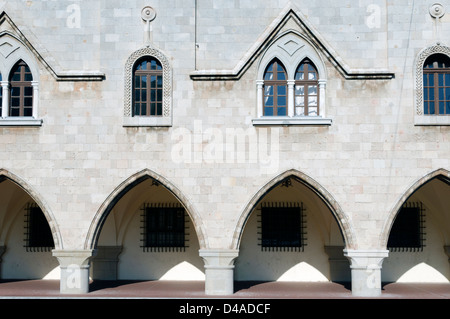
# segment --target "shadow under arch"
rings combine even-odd
[[[344,240],[346,249],[356,249],[355,236],[347,217],[337,202],[330,193],[323,188],[319,183],[307,175],[295,169],[291,169],[275,177],[259,190],[252,198],[243,211],[239,219],[234,235],[232,245],[232,249],[239,249],[240,244],[245,226],[254,209],[263,198],[267,194],[286,179],[289,178],[293,178],[300,183],[306,186],[320,198],[330,210],[338,225]]]
[[[54,241],[55,249],[58,250],[63,249],[63,244],[60,231],[53,214],[50,209],[46,202],[43,200],[41,195],[29,185],[26,181],[9,171],[5,169],[0,169],[0,183],[6,180],[10,181],[16,185],[28,194],[36,203],[41,209],[50,227],[52,235]]]
[[[200,223],[200,219],[194,208],[190,202],[175,185],[160,175],[149,169],[145,169],[136,173],[127,179],[118,186],[114,190],[103,203],[99,208],[92,222],[88,232],[85,244],[85,249],[95,249],[104,223],[110,212],[123,196],[135,186],[146,180],[151,179],[158,183],[169,191],[180,203],[185,208],[187,213],[190,217],[195,229],[199,243],[200,248],[206,247],[206,240],[202,224]]]
[[[426,184],[437,178],[441,180],[450,185],[450,171],[442,168],[434,171],[424,176],[418,180],[411,186],[403,194],[396,202],[394,206],[390,211],[388,217],[385,222],[383,226],[382,231],[380,236],[379,247],[387,247],[387,244],[392,226],[396,217],[402,206],[413,194]]]

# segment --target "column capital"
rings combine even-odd
[[[358,250],[344,249],[344,256],[348,258],[351,264],[350,268],[361,269],[374,269],[376,268],[381,269],[381,265],[383,261],[389,254],[389,250]]]
[[[201,258],[205,261],[205,268],[229,268],[229,267],[233,268],[234,259],[238,258],[239,250],[211,250],[203,249],[198,251]]]
[[[57,258],[60,263],[61,268],[67,267],[71,265],[86,266],[88,267],[90,259],[96,255],[96,250],[58,250],[54,249],[56,250],[52,250],[52,255]]]

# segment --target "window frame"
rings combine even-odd
[[[419,126],[446,126],[450,125],[450,115],[444,115],[424,114],[424,80],[423,82],[425,61],[430,57],[436,54],[443,54],[450,58],[450,47],[444,46],[439,43],[437,43],[429,47],[422,49],[417,56],[414,66],[415,89],[414,90],[415,97],[414,114],[414,125]]]
[[[450,115],[450,97],[445,99],[447,89],[450,94],[450,57],[442,54],[435,54],[428,57],[424,63],[423,76],[424,80],[423,85],[424,95],[424,115],[429,116]],[[443,67],[439,67],[440,62],[438,58],[446,58],[448,65],[443,62]],[[444,113],[440,113],[440,102],[444,103]],[[432,60],[433,67],[430,68],[426,67],[429,60]],[[444,89],[443,100],[441,98],[440,89]],[[434,113],[431,112],[431,103],[434,103]],[[433,92],[433,99],[430,99],[430,96],[429,92]],[[429,85],[430,79],[433,79],[433,85]],[[442,75],[442,86],[440,83],[440,75]],[[448,107],[448,113],[445,111]],[[426,82],[424,79],[428,78]]]
[[[332,119],[326,116],[326,93],[327,73],[324,61],[319,52],[314,45],[301,35],[291,30],[282,34],[265,50],[260,59],[257,72],[256,85],[256,116],[252,120],[253,126],[288,126],[293,125],[306,126],[310,125],[319,126],[328,126],[332,124]],[[308,58],[314,65],[317,71],[318,77],[318,107],[320,114],[316,116],[295,116],[295,73],[299,63]],[[265,71],[267,67],[274,59],[278,59],[282,64],[287,72],[288,104],[286,116],[266,116],[264,113],[264,98],[263,91],[265,82],[264,77]]]
[[[172,104],[172,68],[166,55],[159,50],[151,46],[148,46],[140,49],[132,53],[127,60],[125,65],[124,94],[124,108],[123,127],[168,127],[172,126],[173,111]],[[137,62],[144,58],[152,58],[158,61],[162,67],[162,116],[134,116],[134,89],[134,68]]]
[[[32,117],[33,113],[33,85],[32,87],[33,77],[32,72],[26,62],[20,59],[13,67],[10,72],[9,81],[9,117]],[[24,78],[28,75],[31,75],[31,80],[28,81]],[[31,104],[25,103],[26,99],[31,99]],[[13,95],[15,90],[13,89],[18,89],[18,95]],[[32,92],[30,96],[26,94],[27,89]],[[18,105],[14,106],[14,100],[18,99]],[[14,80],[14,76],[18,75],[20,79],[18,80]],[[14,115],[14,110],[18,110],[18,115]],[[27,109],[30,114],[26,115],[25,113]]]
[[[288,99],[287,92],[288,94],[287,81],[287,73],[285,68],[281,62],[277,59],[273,59],[268,65],[264,74],[263,101],[263,113],[266,117],[266,108],[273,108],[271,116],[278,116],[278,109],[283,108],[286,110],[282,116],[286,116],[288,107]],[[272,106],[266,105],[266,101],[268,97],[272,97]],[[278,105],[279,98],[284,97],[285,101],[285,105]],[[269,73],[273,73],[273,78],[269,80],[264,79]],[[279,94],[279,87],[284,87],[285,94]],[[272,87],[272,94],[266,94],[268,87]],[[277,79],[280,73],[284,74],[284,79]],[[282,72],[277,68],[281,66]],[[270,72],[269,70],[272,66],[272,71]]]
[[[306,58],[300,62],[297,68],[295,75],[295,83],[294,100],[295,98],[294,107],[295,108],[294,113],[297,116],[313,116],[315,115],[309,115],[309,97],[313,95],[309,95],[309,88],[315,86],[316,88],[316,95],[315,93],[316,101],[316,105],[311,107],[317,107],[316,116],[320,116],[320,96],[319,75],[317,69],[314,64],[310,59]],[[297,107],[303,107],[297,105],[297,96],[303,96],[297,94],[297,86],[304,86],[303,102],[303,106],[304,110],[303,115],[298,115],[296,111]],[[301,80],[297,79],[297,74],[300,74],[299,70],[301,66],[308,66],[308,79]],[[315,80],[309,80],[309,74],[314,72]],[[313,68],[310,72],[309,67]],[[304,71],[301,73],[305,73]]]

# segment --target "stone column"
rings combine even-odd
[[[326,100],[325,96],[326,82],[325,80],[320,80],[318,81],[319,85],[319,116],[323,117],[324,119],[326,116]]]
[[[122,251],[122,246],[98,246],[96,256],[92,259],[93,267],[93,278],[101,280],[117,280],[117,267],[119,259],[118,257]]]
[[[33,95],[33,104],[32,113],[32,117],[36,119],[38,118],[39,102],[39,82],[37,81],[32,81]]]
[[[256,80],[257,86],[257,117],[260,118],[263,116],[263,89],[264,81],[262,80],[258,80],[257,82]]]
[[[295,91],[294,93],[295,85],[295,80],[289,80],[287,81],[288,93],[288,116],[290,117],[294,117],[295,113]]]
[[[199,253],[205,263],[205,293],[208,295],[232,295],[234,292],[234,261],[238,254],[239,250],[200,250]]]
[[[1,117],[5,118],[9,116],[9,82],[7,81],[1,81],[2,97],[2,111],[0,115],[0,117]]]
[[[389,250],[344,250],[344,256],[350,260],[352,295],[360,297],[379,297],[381,294],[381,267],[384,258],[388,257]]]
[[[91,257],[95,256],[95,250],[53,250],[53,256],[57,258],[60,264],[61,273],[60,284],[60,292],[63,294],[84,294],[89,292],[89,275],[90,261]]]

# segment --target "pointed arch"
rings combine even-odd
[[[380,238],[379,247],[386,247],[389,237],[389,235],[395,219],[403,204],[417,191],[426,184],[437,178],[441,180],[450,185],[450,171],[442,168],[434,171],[426,175],[418,180],[411,186],[403,194],[396,202],[394,206],[389,213],[388,217],[385,222],[383,226]]]
[[[31,186],[24,180],[11,172],[5,169],[0,169],[0,183],[6,180],[10,181],[19,187],[27,193],[36,203],[41,209],[50,227],[56,250],[63,249],[63,243],[58,225],[54,216],[50,208],[47,203],[43,200],[42,196]]]
[[[149,169],[145,169],[138,172],[128,178],[115,188],[99,208],[90,226],[85,243],[85,249],[94,249],[97,245],[101,230],[106,219],[113,208],[123,196],[135,186],[146,180],[151,179],[166,188],[171,194],[175,196],[180,203],[186,210],[195,228],[198,238],[200,248],[206,247],[206,238],[204,235],[204,230],[199,217],[195,209],[186,196],[172,183],[164,177]]]
[[[245,225],[253,210],[264,197],[267,194],[274,188],[288,178],[293,178],[307,187],[319,197],[331,211],[339,227],[344,239],[346,249],[356,249],[355,236],[347,217],[337,202],[330,193],[311,177],[295,169],[291,169],[279,175],[271,180],[260,189],[251,199],[245,207],[240,217],[236,228],[234,234],[232,245],[233,250],[239,248]]]

